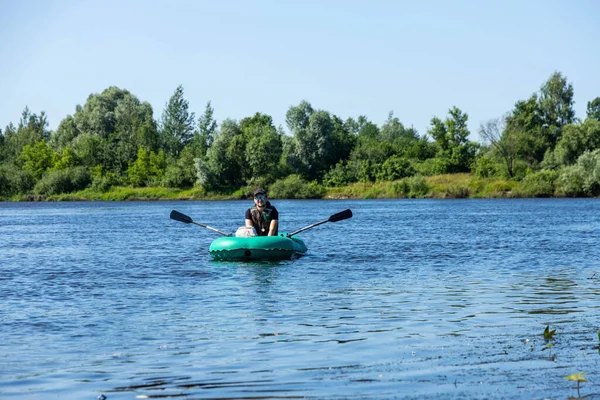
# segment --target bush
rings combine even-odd
[[[469,188],[463,185],[459,184],[453,184],[449,186],[445,189],[444,196],[446,198],[456,199],[467,198],[469,197],[470,192]]]
[[[583,184],[584,193],[589,196],[596,196],[600,195],[600,149],[591,152],[587,151],[578,158],[577,164],[583,168],[585,178]]]
[[[512,197],[513,195],[512,190],[513,192],[513,187],[516,183],[513,181],[494,181],[486,185],[485,185],[480,194],[484,197]]]
[[[418,175],[411,177],[405,178],[392,184],[392,189],[393,193],[402,197],[413,198],[420,198],[426,196],[430,189],[423,176]]]
[[[169,166],[167,167],[163,178],[161,182],[161,186],[171,188],[189,188],[193,186],[196,180],[195,171],[193,168],[186,168],[179,165]]]
[[[474,173],[476,177],[483,178],[488,178],[499,175],[499,169],[497,163],[487,154],[478,159],[475,163],[474,169]]]
[[[110,191],[113,186],[117,186],[122,184],[122,180],[115,174],[111,172],[107,172],[104,176],[101,175],[97,176],[93,176],[91,186],[92,190],[103,193]]]
[[[583,184],[584,186],[584,171],[582,167],[578,165],[564,167],[560,172],[556,182],[556,191],[561,195],[568,197],[580,197],[584,195]]]
[[[269,198],[290,199],[315,199],[322,198],[325,193],[325,188],[317,183],[316,181],[308,182],[303,179],[298,175],[293,174],[281,180],[276,181],[269,189]]]
[[[69,193],[86,188],[91,182],[91,177],[89,171],[84,167],[74,167],[66,169],[50,171],[45,175],[42,178],[34,187],[34,193],[41,195],[51,195],[63,193]]]
[[[448,161],[444,159],[438,158],[437,157],[425,160],[421,163],[415,165],[416,172],[422,175],[426,176],[430,176],[444,174],[448,172],[449,168]]]
[[[382,165],[376,176],[378,181],[392,181],[411,176],[415,174],[415,171],[409,161],[396,155],[395,155],[388,158]]]
[[[578,158],[576,165],[566,167],[561,170],[560,175],[557,181],[557,191],[562,194],[569,197],[586,196],[596,196],[600,195],[600,149],[591,152],[587,151]]]
[[[331,169],[327,172],[323,178],[323,184],[328,187],[339,187],[348,185],[350,183],[358,181],[358,177],[356,171],[355,164],[351,162],[347,163],[342,161],[337,164]]]
[[[26,193],[32,189],[34,185],[34,180],[33,175],[29,172],[18,168],[10,164],[0,165],[0,197],[8,197],[13,195]]]
[[[529,174],[520,182],[516,189],[518,195],[522,197],[553,197],[555,190],[555,185],[554,183],[558,177],[558,172],[550,170],[543,170],[541,171]]]

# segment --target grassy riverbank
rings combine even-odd
[[[479,178],[469,174],[448,174],[428,177],[412,177],[390,182],[370,183],[354,183],[344,187],[324,188],[322,199],[364,199],[387,198],[500,198],[523,197],[550,197],[548,193],[533,192],[521,182],[512,181],[490,178]],[[23,195],[4,200],[19,201],[104,201],[159,200],[229,200],[245,198],[245,191],[241,189],[229,194],[208,193],[201,188],[195,188],[187,190],[154,187],[146,188],[114,187],[106,192],[100,192],[89,189],[76,192],[49,196]]]

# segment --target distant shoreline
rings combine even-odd
[[[415,188],[410,178],[391,182],[367,183],[353,183],[347,186],[324,189],[325,195],[314,197],[290,197],[280,198],[272,195],[273,200],[290,199],[316,199],[335,200],[358,199],[400,199],[404,198],[443,199],[540,198],[564,198],[569,197],[555,192],[554,187],[550,184],[541,188],[528,186],[523,182],[511,181],[494,178],[479,178],[473,175],[466,174],[448,174],[421,178],[420,186]],[[98,201],[143,201],[240,200],[249,199],[250,195],[241,189],[231,194],[208,193],[200,188],[196,188],[185,190],[154,187],[147,188],[113,187],[109,191],[99,192],[88,189],[77,192],[46,196],[27,194],[6,198],[0,200],[9,202]]]

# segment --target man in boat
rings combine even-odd
[[[248,227],[254,227],[258,236],[278,236],[278,210],[268,201],[267,192],[263,189],[259,188],[254,191],[254,205],[245,211],[245,225]]]

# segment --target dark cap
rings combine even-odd
[[[259,188],[254,191],[254,196],[256,196],[260,194],[264,194],[266,197],[267,193],[264,189],[260,188]]]

